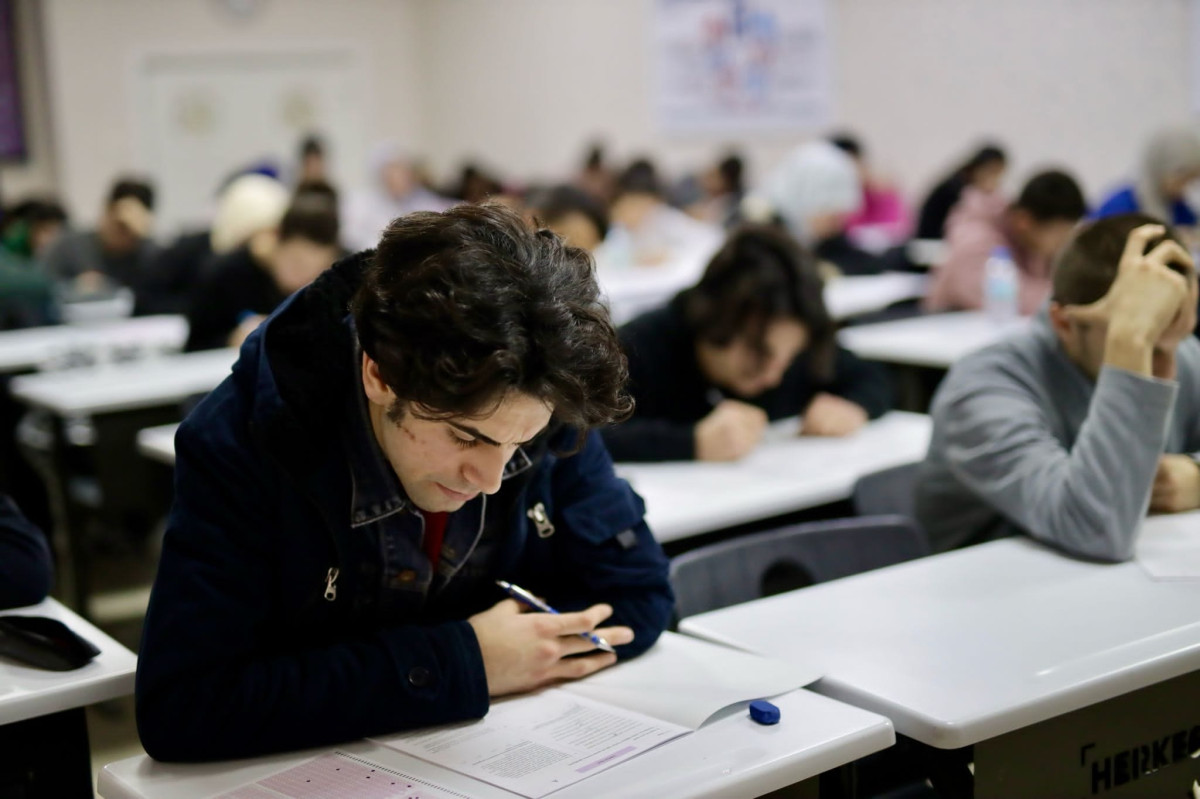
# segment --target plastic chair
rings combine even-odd
[[[857,516],[873,516],[889,514],[901,515],[915,522],[915,503],[914,492],[919,464],[913,463],[887,469],[864,476],[857,481],[852,492],[852,503]]]
[[[917,558],[930,553],[924,537],[908,519],[900,516],[875,516],[806,523],[742,537],[693,550],[672,559],[669,576],[676,595],[676,612],[679,619],[700,613]]]

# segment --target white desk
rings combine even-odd
[[[1013,331],[1025,329],[1029,323],[1029,318],[1020,318],[1008,324],[999,324],[991,320],[982,312],[954,312],[846,328],[839,332],[840,343],[864,359],[903,365],[946,369],[963,356],[997,341]]]
[[[846,276],[833,279],[825,285],[824,298],[828,311],[833,318],[840,321],[870,313],[881,311],[896,303],[924,297],[928,289],[928,275],[899,272],[888,272],[876,275]]]
[[[132,362],[21,376],[12,380],[11,391],[14,397],[31,406],[48,410],[60,416],[80,416],[165,405],[181,401],[194,394],[211,391],[227,376],[238,354],[233,348],[213,350],[161,357]]]
[[[21,790],[35,784],[40,796],[90,796],[92,781],[85,706],[131,694],[134,689],[136,658],[133,653],[52,599],[37,605],[4,611],[0,615],[35,615],[56,618],[101,650],[90,663],[76,670],[65,672],[48,671],[25,666],[14,660],[0,657],[0,785],[5,790]]]
[[[701,729],[553,794],[556,799],[600,799],[607,796],[623,799],[721,799],[758,796],[815,777],[821,773],[891,746],[895,742],[891,724],[884,718],[800,689],[771,701],[781,708],[782,722],[766,728],[750,720],[743,706],[709,721]],[[198,765],[160,764],[143,755],[108,765],[100,774],[97,792],[106,799],[202,799],[302,763],[321,751],[307,751],[241,761]],[[338,749],[445,783],[473,799],[513,799],[516,794],[470,779],[365,740]]]
[[[1089,796],[1094,762],[1200,724],[1200,581],[1154,582],[1137,563],[1105,566],[1071,559],[1024,539],[1008,539],[908,563],[685,619],[680,628],[686,633],[811,665],[826,675],[812,689],[890,718],[901,733],[940,749],[975,745],[976,796]],[[1108,795],[1151,796],[1151,780],[1144,778]]]
[[[142,429],[137,434],[137,445],[139,452],[151,459],[170,466],[174,466],[175,458],[174,437],[179,425],[175,423]]]
[[[874,421],[854,435],[844,438],[797,437],[788,433],[796,426],[794,420],[774,424],[767,441],[742,461],[731,463],[681,462],[647,464],[617,464],[617,470],[647,502],[647,524],[662,543],[850,498],[856,480],[876,471],[922,460],[926,453],[932,428],[929,416],[895,411]]]
[[[50,326],[0,332],[0,374],[31,370],[74,351],[87,353],[103,361],[111,353],[122,350],[168,352],[178,352],[183,346],[189,331],[185,317],[173,315],[162,315],[86,324]]]
[[[27,667],[6,658],[0,658],[0,724],[7,724],[128,695],[133,692],[136,656],[123,646],[54,600],[48,599],[39,605],[3,611],[0,615],[35,615],[56,618],[102,650],[91,663],[75,671],[55,672]]]

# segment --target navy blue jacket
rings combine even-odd
[[[450,516],[437,574],[420,548],[423,520],[405,500],[395,475],[362,452],[378,446],[364,421],[357,346],[347,309],[369,252],[342,261],[292,298],[246,341],[232,373],[182,424],[176,438],[176,493],[145,625],[137,679],[137,717],[143,747],[162,761],[226,759],[323,745],[405,729],[481,717],[490,705],[479,646],[466,618],[502,599],[494,579],[515,581],[567,611],[603,601],[614,605],[613,623],[632,626],[637,639],[617,653],[625,658],[649,648],[668,623],[673,603],[665,557],[643,521],[644,503],[613,472],[609,456],[595,432],[575,455],[565,455],[578,436],[571,430],[549,431],[513,457],[497,495],[479,497]]]
[[[0,494],[0,608],[11,608],[35,604],[45,599],[50,589],[52,580],[52,566],[47,540],[41,531],[25,518],[10,498]]]

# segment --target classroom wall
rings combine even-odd
[[[356,0],[352,3],[282,0],[42,0],[57,174],[62,195],[81,218],[93,218],[112,173],[138,165],[132,143],[131,64],[148,50],[353,44],[361,48],[368,85],[368,139],[393,135],[425,154],[444,177],[466,157],[480,157],[504,173],[519,177],[548,178],[572,168],[592,135],[602,134],[618,157],[650,152],[672,169],[697,165],[722,149],[722,139],[665,137],[656,128],[650,94],[652,67],[648,30],[655,0]],[[1015,155],[1013,185],[1034,166],[1069,161],[1093,196],[1128,172],[1141,139],[1162,123],[1189,121],[1189,1],[1178,0],[828,0],[833,41],[834,125],[852,127],[864,137],[877,163],[914,196],[981,135],[995,135]],[[740,143],[759,172],[784,154],[798,136],[752,136]],[[255,9],[246,19],[230,12],[231,6]]]
[[[1159,124],[1190,120],[1188,85],[1188,0],[827,0],[833,39],[834,126],[847,126],[863,135],[876,160],[912,194],[921,191],[948,162],[982,135],[993,135],[1011,147],[1018,176],[1039,164],[1069,161],[1092,193],[1101,191],[1131,167],[1136,143]],[[483,153],[517,173],[552,174],[574,164],[589,133],[604,132],[620,155],[651,151],[669,166],[689,166],[719,149],[720,140],[675,139],[661,135],[655,128],[649,79],[653,67],[646,29],[652,21],[655,0],[460,0],[434,3],[436,13],[426,5],[426,58],[431,138],[427,145],[436,165],[447,167],[466,154]],[[760,170],[781,157],[793,139],[759,135],[745,140],[744,148]]]
[[[427,136],[421,119],[416,39],[419,30],[415,0],[356,0],[352,3],[302,0],[43,0],[58,170],[62,195],[81,220],[95,219],[112,176],[121,170],[135,170],[141,165],[134,144],[137,121],[132,97],[135,66],[149,53],[173,51],[208,52],[351,46],[362,59],[366,81],[365,135],[368,141],[390,136],[417,148]],[[243,8],[250,10],[243,16],[235,11]]]

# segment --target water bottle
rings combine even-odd
[[[1005,323],[1017,318],[1019,313],[1018,302],[1018,276],[1016,266],[1007,247],[1001,246],[994,248],[986,263],[984,279],[983,303],[985,312],[990,319],[998,323]]]

